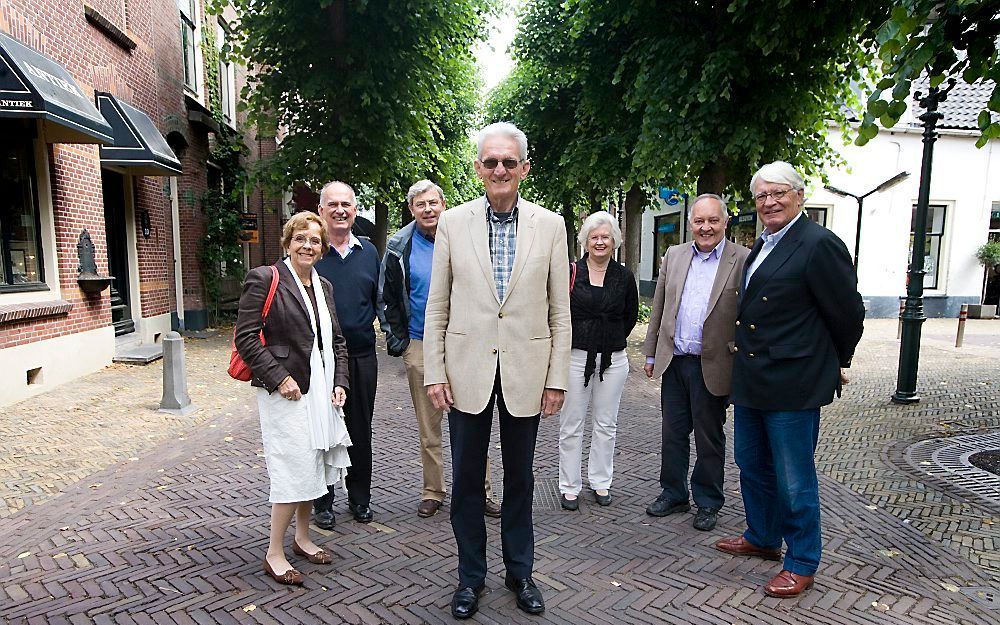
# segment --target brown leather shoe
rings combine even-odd
[[[501,505],[491,499],[487,498],[485,504],[484,515],[493,518],[501,518]]]
[[[423,499],[418,506],[417,511],[418,516],[424,518],[430,517],[437,513],[443,502],[431,499]]]
[[[724,538],[715,543],[715,548],[719,550],[733,555],[753,557],[759,557],[768,560],[781,561],[781,549],[766,549],[755,546],[744,539],[742,536]]]
[[[285,585],[303,585],[304,581],[304,576],[298,571],[293,568],[289,569],[280,575],[276,574],[271,566],[265,558],[263,565],[264,571],[278,583]]]
[[[321,548],[314,553],[310,554],[298,545],[297,541],[293,540],[292,550],[295,554],[301,556],[306,557],[309,562],[315,564],[327,565],[332,563],[334,557],[328,552]]]
[[[769,581],[763,588],[766,595],[778,598],[787,598],[794,597],[813,586],[814,576],[805,576],[792,573],[786,570],[783,570]]]

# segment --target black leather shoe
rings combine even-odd
[[[646,513],[651,516],[661,517],[682,512],[686,512],[690,510],[690,505],[687,501],[677,502],[671,502],[662,495],[647,507]]]
[[[454,617],[458,619],[468,619],[477,612],[479,596],[484,588],[484,584],[477,587],[459,587],[454,593],[451,604],[451,612]]]
[[[601,506],[608,506],[612,503],[612,498],[609,490],[606,495],[602,495],[595,491],[594,490],[595,501]]]
[[[505,576],[505,586],[515,593],[517,607],[523,611],[532,614],[541,614],[544,610],[544,602],[540,591],[530,577],[520,579],[516,579],[508,572]]]
[[[715,528],[717,521],[718,509],[713,508],[699,507],[693,522],[693,527],[698,530],[703,531],[710,531]]]
[[[579,506],[579,497],[571,500],[567,498],[566,494],[560,494],[560,504],[563,509],[570,511],[574,511],[578,510]]]
[[[313,518],[315,526],[324,530],[334,530],[336,523],[335,516],[332,510],[314,510],[314,516]]]
[[[351,504],[350,509],[355,520],[360,523],[367,523],[373,521],[373,513],[368,505],[358,504]]]

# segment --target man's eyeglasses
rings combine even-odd
[[[441,201],[437,199],[432,199],[430,200],[417,202],[413,204],[413,207],[418,210],[423,210],[426,208],[436,209],[441,203]]]
[[[312,247],[319,247],[323,244],[321,238],[317,237],[308,237],[302,234],[299,234],[292,237],[292,241],[300,245],[309,245]]]
[[[498,165],[502,163],[505,169],[510,170],[515,168],[521,164],[524,160],[512,159],[513,158],[499,160],[494,158],[490,158],[480,161],[485,168],[493,171]]]
[[[780,201],[785,195],[794,191],[794,189],[785,189],[785,190],[757,193],[753,197],[756,203],[760,204],[765,202],[768,197],[772,198],[775,201]]]

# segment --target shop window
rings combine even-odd
[[[681,216],[678,212],[672,214],[657,216],[654,219],[654,240],[653,279],[657,279],[662,259],[669,247],[680,243],[682,234],[681,221]]]
[[[35,290],[44,285],[44,277],[41,238],[41,231],[33,143],[31,139],[25,138],[0,142],[0,291]]]
[[[809,218],[810,219],[819,225],[826,227],[827,225],[827,215],[828,209],[824,207],[806,206],[804,210]]]
[[[925,289],[939,289],[939,279],[942,245],[945,228],[945,219],[946,207],[942,205],[928,205],[925,241],[924,271],[925,269],[924,284]],[[916,216],[916,205],[912,209],[911,224],[911,232],[908,259],[912,258],[914,227]]]
[[[184,85],[192,91],[197,92],[198,88],[197,79],[197,47],[198,43],[197,12],[197,0],[177,0],[180,16],[180,27],[183,62]]]
[[[221,23],[218,24],[217,39],[220,54],[219,69],[219,86],[221,110],[225,121],[231,126],[235,128],[236,124],[236,97],[235,74],[235,64],[223,56],[223,47],[230,35],[227,29]]]
[[[756,212],[743,213],[731,218],[729,222],[729,239],[738,244],[745,247],[750,248],[754,246],[757,235],[757,216]]]

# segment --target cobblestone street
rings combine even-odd
[[[268,528],[267,482],[252,391],[226,375],[231,334],[221,334],[186,340],[190,393],[199,411],[185,418],[159,413],[161,362],[143,368],[117,365],[0,411],[0,622],[13,624],[368,623],[455,623],[448,611],[457,562],[446,502],[442,512],[427,520],[416,517],[421,475],[416,428],[401,361],[380,352],[380,379],[375,418],[374,524],[351,521],[342,495],[337,503],[338,526],[316,541],[336,555],[329,568],[291,559],[308,576],[304,588],[279,587],[261,569]],[[498,520],[488,520],[490,569],[477,623],[630,624],[662,623],[991,624],[1000,621],[1000,491],[989,474],[965,469],[962,450],[1000,430],[1000,321],[969,321],[963,349],[954,348],[955,321],[934,319],[924,324],[919,379],[920,402],[906,407],[890,404],[898,356],[895,320],[869,320],[843,398],[824,410],[818,451],[825,545],[815,587],[795,600],[768,599],[759,588],[780,568],[776,563],[729,557],[711,548],[715,539],[744,529],[736,466],[728,458],[725,504],[715,532],[694,531],[690,513],[653,519],[643,509],[658,493],[659,385],[644,378],[637,354],[621,408],[612,506],[598,507],[585,488],[579,513],[561,512],[558,502],[558,420],[543,420],[539,432],[535,465],[535,578],[546,599],[546,613],[532,618],[519,611],[503,583]],[[492,467],[498,491],[503,472],[497,451]]]

